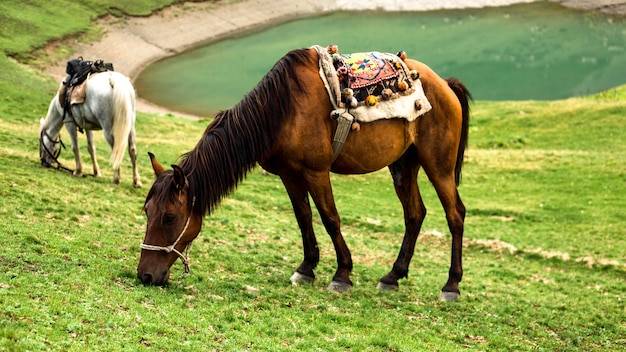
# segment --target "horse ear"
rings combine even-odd
[[[161,164],[157,161],[155,155],[150,152],[148,152],[148,154],[150,158],[152,166],[157,177],[163,172],[165,171]]]
[[[177,190],[180,191],[184,190],[185,187],[188,186],[188,182],[186,176],[183,171],[180,167],[176,165],[172,165],[172,166],[174,173],[174,179],[176,186]]]

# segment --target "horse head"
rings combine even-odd
[[[45,126],[45,119],[41,117],[40,122],[39,147],[39,152],[41,165],[48,168],[53,167],[56,162],[61,150],[60,147],[64,146],[60,138],[60,136],[52,137],[47,130]]]
[[[146,233],[141,248],[141,253],[137,271],[138,277],[144,285],[164,285],[169,278],[170,268],[179,257],[185,266],[185,272],[189,272],[189,263],[185,254],[192,242],[199,234],[202,224],[202,216],[195,214],[193,210],[195,199],[189,200],[189,183],[182,169],[176,165],[172,165],[173,170],[165,170],[152,153],[149,153],[153,169],[156,175],[156,179],[147,196],[144,206],[144,211],[147,217]]]

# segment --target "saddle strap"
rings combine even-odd
[[[340,153],[344,145],[346,139],[351,129],[354,118],[350,113],[346,112],[342,113],[337,120],[338,123],[333,140],[332,149],[333,147],[333,156],[332,163],[336,160]]]
[[[327,49],[315,44],[312,48],[315,49],[319,57],[319,74],[329,97],[330,102],[334,109],[332,114],[338,114],[338,110],[342,104],[340,98],[341,94],[336,71],[332,63],[332,59]],[[354,118],[347,110],[337,118],[338,124],[334,135],[332,144],[333,154],[332,163],[336,160],[342,149],[353,122]]]

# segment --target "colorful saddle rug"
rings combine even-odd
[[[348,118],[362,122],[371,122],[379,119],[402,118],[411,121],[428,112],[432,107],[425,95],[420,81],[418,72],[409,70],[404,61],[405,55],[375,52],[350,54],[339,54],[336,46],[331,45],[326,48],[316,45],[311,48],[316,50],[319,57],[320,75],[325,86],[334,109],[331,115],[336,116],[349,114]]]
[[[368,53],[360,53],[336,55],[333,56],[334,66],[338,73],[342,89],[347,88],[351,88],[357,101],[361,102],[366,100],[367,96],[371,95],[380,96],[384,89],[390,89],[394,93],[399,92],[398,83],[402,81],[407,82],[408,86],[406,89],[412,88],[411,81],[407,79],[409,75],[409,71],[406,66],[398,56],[392,54],[376,52],[370,52]]]

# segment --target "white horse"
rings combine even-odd
[[[85,98],[84,103],[71,105],[71,114],[64,115],[57,93],[50,103],[47,116],[40,121],[40,157],[42,166],[51,167],[56,163],[58,168],[65,168],[57,161],[62,143],[60,139],[60,131],[64,123],[72,141],[72,148],[75,157],[76,169],[72,172],[76,176],[83,176],[83,170],[78,146],[77,129],[83,130],[87,138],[88,148],[93,164],[93,175],[97,177],[101,175],[100,169],[96,157],[96,153],[92,130],[103,130],[104,137],[112,148],[111,163],[114,170],[113,184],[120,184],[120,167],[126,147],[128,147],[133,170],[133,187],[142,187],[136,164],[137,154],[135,143],[135,91],[129,78],[120,73],[112,71],[108,71],[92,75],[87,81]]]

